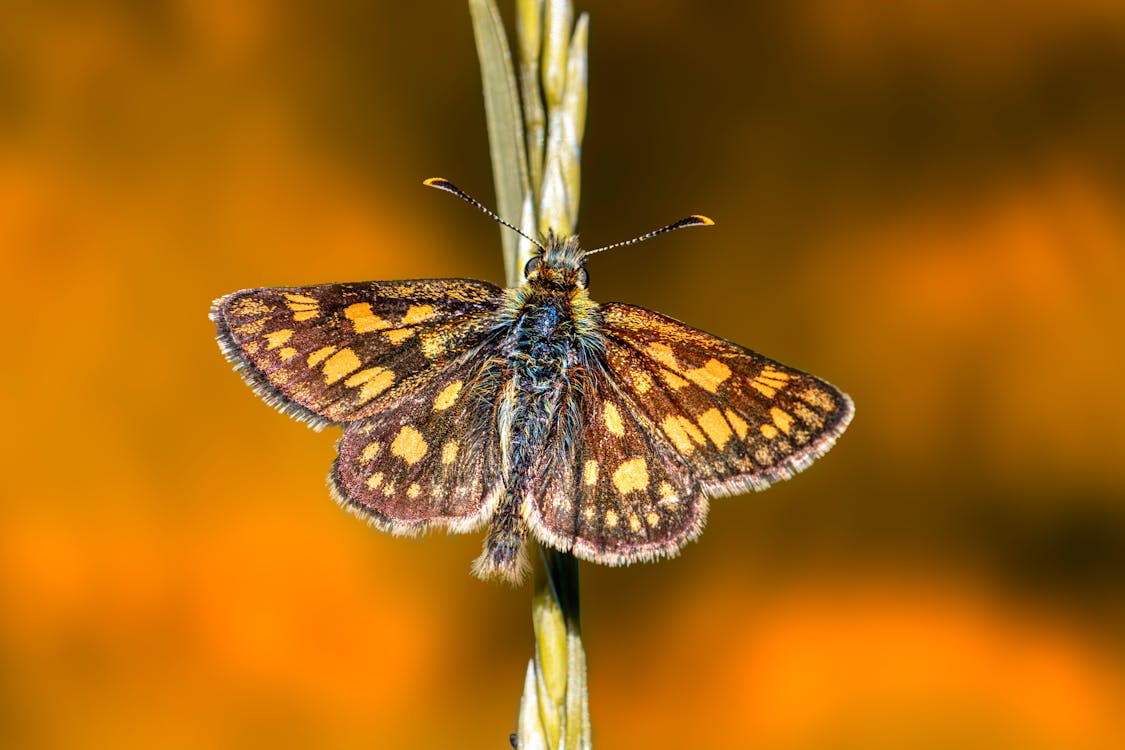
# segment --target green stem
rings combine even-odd
[[[575,25],[571,0],[516,0],[520,79],[517,83],[508,42],[498,10],[492,0],[469,0],[481,69],[498,211],[503,218],[517,222],[527,234],[573,234],[578,212],[581,143],[586,109],[588,16],[584,13]],[[536,642],[534,658],[529,662],[520,708],[517,747],[521,750],[587,750],[591,748],[586,661],[581,637],[578,562],[573,555],[540,545],[541,566],[537,566],[531,613]],[[533,247],[506,230],[502,233],[507,284],[514,287],[522,282],[522,270]]]

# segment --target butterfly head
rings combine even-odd
[[[524,279],[530,285],[555,291],[578,292],[584,291],[588,284],[588,275],[585,269],[586,257],[610,249],[630,246],[667,232],[690,226],[712,226],[714,222],[703,215],[694,215],[629,240],[585,251],[580,247],[577,236],[559,235],[549,232],[544,242],[536,241],[518,227],[502,218],[449,181],[442,178],[431,178],[424,181],[424,185],[454,194],[472,205],[532,243],[540,251],[530,259],[524,269]]]
[[[558,236],[550,233],[524,268],[524,278],[527,283],[559,290],[585,290],[588,284],[588,274],[585,268],[585,254],[575,236]]]

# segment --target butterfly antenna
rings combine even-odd
[[[521,230],[489,209],[476,199],[463,191],[451,182],[442,178],[429,178],[422,183],[426,186],[436,188],[451,193],[472,205],[499,223],[511,229],[540,249],[545,252],[545,249],[541,243],[530,237]]]
[[[585,252],[586,256],[608,250],[637,244],[662,234],[683,228],[697,226],[711,226],[715,223],[710,218],[700,215],[693,215],[666,226],[626,241],[620,242]]]

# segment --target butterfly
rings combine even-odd
[[[525,266],[522,285],[505,289],[482,281],[458,279],[385,281],[242,290],[215,300],[211,310],[221,351],[265,402],[319,430],[330,424],[344,427],[328,482],[335,500],[379,528],[397,535],[415,535],[434,527],[465,533],[488,526],[483,552],[472,565],[476,576],[519,583],[527,573],[526,538],[594,562],[615,566],[674,555],[702,531],[710,498],[762,489],[802,471],[832,447],[853,417],[852,399],[828,382],[652,311],[621,303],[598,304],[588,297],[587,256],[679,228],[712,224],[706,217],[693,216],[636,239],[586,253],[575,237],[548,235]],[[519,232],[448,181],[436,178],[424,183],[457,195]]]

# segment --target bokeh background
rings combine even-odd
[[[598,747],[790,750],[933,748],[1104,749],[1125,747],[1125,4],[1117,0],[806,0],[783,3],[584,0],[591,14],[591,82],[581,229],[590,244],[622,240],[691,212],[707,212],[718,225],[600,256],[590,265],[594,298],[644,304],[833,380],[855,397],[858,416],[835,450],[806,475],[764,494],[715,502],[707,532],[676,561],[627,569],[582,568],[594,736]],[[247,286],[438,276],[503,279],[496,226],[419,182],[445,175],[491,204],[491,178],[471,25],[463,2],[204,0],[10,2],[0,25],[0,254],[6,302],[0,558],[0,746],[27,748],[505,748],[531,644],[529,592],[482,584],[467,575],[481,536],[394,540],[337,510],[323,486],[336,435],[313,433],[259,403],[219,356],[206,315],[211,298]]]

